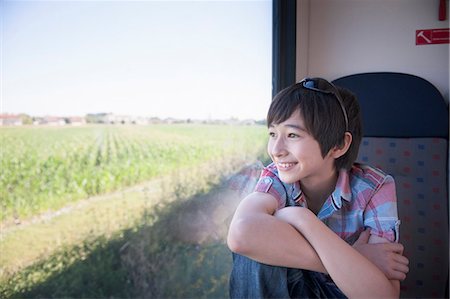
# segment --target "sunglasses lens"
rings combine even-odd
[[[315,82],[312,80],[306,80],[303,84],[304,87],[311,89],[316,89]]]

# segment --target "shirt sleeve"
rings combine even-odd
[[[276,174],[271,170],[269,165],[268,167],[264,168],[258,181],[256,184],[254,191],[259,192],[271,194],[277,200],[278,204],[278,209],[284,208],[286,204],[287,194],[286,189]]]
[[[400,220],[398,219],[397,204],[396,192],[394,179],[390,176],[386,176],[385,180],[379,188],[375,192],[368,203],[364,212],[364,223],[365,227],[369,227],[371,230],[371,234],[385,238],[391,242],[398,242],[399,238],[399,230]]]

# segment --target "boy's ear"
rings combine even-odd
[[[348,150],[352,142],[352,134],[349,132],[345,132],[344,138],[344,142],[342,146],[335,146],[335,147],[331,149],[331,155],[335,158],[333,159],[337,159],[345,154]]]

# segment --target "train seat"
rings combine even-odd
[[[343,77],[333,81],[336,85],[348,88],[356,94],[359,100],[362,113],[364,134],[357,161],[377,167],[392,175],[396,182],[399,217],[401,221],[400,230],[400,241],[405,247],[405,254],[410,260],[410,270],[405,281],[401,282],[401,298],[448,298],[449,256],[449,245],[448,148],[449,120],[448,107],[439,91],[429,82],[422,78],[408,74],[385,72],[357,74]]]

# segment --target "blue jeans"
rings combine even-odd
[[[233,253],[233,267],[230,279],[230,298],[347,298],[337,287],[333,282],[320,273],[306,270],[280,267],[272,266],[260,263],[243,256]]]

